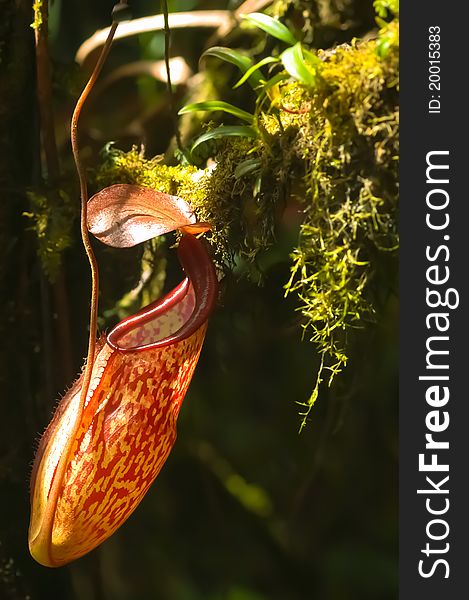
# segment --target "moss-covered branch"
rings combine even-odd
[[[382,18],[397,9],[397,3],[377,2],[381,30],[364,40],[356,40],[329,50],[316,50],[305,42],[286,59],[285,54],[273,54],[265,79],[256,72],[257,100],[249,137],[214,137],[193,153],[194,164],[210,166],[204,169],[185,163],[170,167],[159,158],[147,158],[137,147],[126,153],[108,144],[96,173],[95,184],[98,189],[116,183],[136,183],[183,197],[192,205],[200,220],[209,221],[214,227],[209,239],[219,265],[227,271],[234,267],[237,256],[254,265],[259,254],[273,245],[286,208],[294,206],[300,212],[298,242],[291,255],[291,276],[285,283],[286,294],[296,294],[305,337],[315,345],[320,357],[320,368],[312,395],[305,405],[303,424],[318,395],[320,382],[329,381],[347,364],[350,336],[375,318],[377,290],[387,285],[381,257],[392,254],[397,247],[398,75],[398,18],[386,23]],[[49,215],[39,193],[32,196],[33,214],[39,237],[46,244],[43,254],[48,255],[51,265],[69,243],[67,224],[74,217],[64,201],[62,211]],[[155,273],[159,282],[165,274]],[[278,2],[274,9],[283,12]]]

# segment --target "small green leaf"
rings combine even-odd
[[[250,158],[252,159],[247,159],[237,165],[235,169],[234,174],[235,178],[238,179],[244,176],[259,169],[261,165],[261,162],[259,158]]]
[[[378,26],[382,29],[386,28],[388,25],[388,23],[383,19],[379,17],[376,17],[376,22]]]
[[[259,174],[256,179],[253,189],[252,193],[254,198],[260,194],[262,186],[262,176],[263,175]]]
[[[389,50],[391,46],[391,41],[389,38],[385,37],[381,39],[377,43],[376,47],[376,51],[379,57],[382,58],[386,57],[386,56],[389,52]]]
[[[233,90],[239,87],[246,81],[256,72],[257,77],[257,82],[260,83],[260,76],[257,72],[262,66],[275,62],[279,62],[279,59],[269,56],[268,56],[249,68],[237,83],[233,86]]]
[[[290,45],[294,45],[297,41],[288,28],[279,21],[269,16],[262,13],[252,13],[248,15],[240,15],[244,20],[253,24],[270,35]]]
[[[312,66],[318,66],[323,64],[323,62],[317,55],[303,47],[302,46],[302,51],[303,55],[307,62],[311,63]]]
[[[265,101],[266,96],[269,96],[272,102],[274,97],[270,93],[272,89],[279,83],[289,78],[284,72],[282,72],[275,75],[264,84],[258,98],[257,103],[257,110],[260,110],[264,101]]]
[[[399,0],[375,0],[373,3],[375,10],[379,17],[386,18],[389,13],[396,15],[399,13]]]
[[[263,88],[263,92],[267,93],[276,85],[282,81],[284,81],[289,78],[282,72],[283,73],[278,73],[275,75],[264,84]]]
[[[287,72],[294,78],[305,85],[312,86],[315,84],[315,77],[312,71],[306,66],[302,51],[301,44],[298,42],[295,46],[289,48],[282,53],[281,58],[283,64]]]
[[[215,46],[208,49],[202,54],[201,59],[206,56],[212,56],[234,65],[244,74],[253,64],[252,59],[247,56],[236,51],[230,48]],[[260,83],[261,77],[257,72],[248,77],[248,82],[254,90]]]
[[[233,49],[224,47],[215,46],[210,48],[203,53],[201,59],[207,56],[212,56],[220,59],[224,61],[232,64],[238,67],[243,74],[248,69],[249,69],[253,62],[249,57],[240,53]]]
[[[191,152],[201,144],[210,140],[219,139],[226,137],[236,137],[234,136],[243,137],[254,138],[258,137],[258,133],[253,127],[247,126],[220,126],[203,134],[195,141],[191,149]]]
[[[251,124],[253,123],[253,115],[233,105],[223,101],[207,101],[205,102],[200,102],[186,105],[179,111],[179,115],[200,111],[222,111],[233,115]]]

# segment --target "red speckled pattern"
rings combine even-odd
[[[176,422],[181,403],[188,387],[200,353],[206,328],[204,324],[194,335],[171,346],[144,351],[137,354],[114,351],[109,355],[107,345],[102,349],[96,362],[98,366],[101,358],[106,362],[103,375],[84,411],[82,422],[72,453],[73,459],[67,468],[63,492],[58,502],[52,539],[52,556],[55,562],[68,562],[81,556],[110,536],[128,517],[138,505],[164,464],[176,439]]]
[[[39,445],[32,474],[29,543],[31,553],[36,560],[45,566],[60,566],[84,555],[109,537],[133,512],[162,468],[175,442],[177,417],[199,357],[207,327],[207,319],[215,303],[217,287],[215,270],[203,244],[187,233],[181,240],[178,251],[181,263],[188,277],[163,299],[150,305],[117,325],[106,337],[99,340],[88,393],[83,408],[80,400],[82,376],[72,387],[62,400]]]

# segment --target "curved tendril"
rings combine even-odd
[[[88,194],[86,176],[86,172],[80,158],[78,142],[78,121],[85,102],[95,83],[110,50],[111,45],[118,23],[113,23],[102,51],[89,80],[77,102],[71,119],[71,141],[72,149],[80,184],[81,208],[80,226],[83,245],[89,261],[92,277],[92,283],[90,309],[90,319],[88,349],[81,398],[81,404],[85,400],[89,385],[95,353],[99,282],[99,274],[97,262],[91,245],[87,225],[87,214]]]
[[[49,555],[52,561],[51,550],[53,523],[61,486],[76,433],[80,424],[80,418],[86,399],[91,379],[96,347],[98,297],[99,285],[99,274],[97,262],[90,241],[87,226],[87,212],[88,192],[86,178],[86,172],[80,158],[78,142],[78,123],[82,108],[98,77],[109,53],[118,22],[114,21],[110,29],[108,37],[88,82],[85,87],[76,104],[71,121],[71,145],[80,184],[81,210],[80,224],[82,241],[90,266],[92,278],[91,294],[88,349],[81,390],[79,407],[73,428],[58,464],[52,481],[49,496],[50,500],[39,532],[37,537],[47,537],[46,542],[49,549]],[[126,3],[120,1],[121,5]]]

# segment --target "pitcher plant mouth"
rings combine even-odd
[[[120,322],[107,336],[107,341],[111,347],[122,352],[142,351],[171,345],[176,340],[181,340],[191,336],[208,318],[214,307],[218,288],[218,283],[214,267],[203,244],[191,234],[183,234],[178,247],[178,256],[181,264],[188,277],[162,299],[156,301]],[[161,332],[156,333],[157,338],[149,341],[141,336],[138,344],[132,345],[132,332],[138,328],[150,327],[151,323],[158,319],[165,318],[169,311],[176,311],[176,307],[192,302],[189,298],[193,298],[193,310],[186,319],[180,314],[181,328],[175,329],[173,324],[167,336],[163,337]]]
[[[179,242],[178,256],[187,277],[167,295],[120,322],[108,335],[99,341],[85,404],[80,409],[82,375],[60,402],[55,414],[40,443],[34,464],[31,485],[31,519],[29,533],[29,545],[32,556],[43,565],[56,567],[76,559],[93,549],[113,533],[134,511],[164,464],[176,439],[176,424],[179,410],[199,357],[209,316],[215,305],[218,283],[214,267],[203,242],[186,233]],[[61,466],[60,457],[68,450],[68,459]]]

